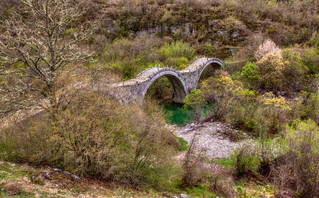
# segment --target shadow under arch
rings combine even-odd
[[[152,77],[152,78],[147,84],[145,87],[145,88],[141,95],[142,97],[142,103],[149,88],[153,83],[155,81],[159,78],[163,76],[164,76],[168,79],[171,84],[173,88],[173,96],[172,100],[176,103],[184,103],[184,99],[188,93],[185,83],[181,77],[176,73],[172,71],[164,71],[166,72],[159,73]]]

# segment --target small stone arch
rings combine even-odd
[[[185,97],[188,93],[188,90],[186,85],[182,78],[180,77],[181,75],[180,74],[173,71],[162,71],[164,72],[160,72],[151,77],[151,80],[148,81],[143,90],[141,96],[143,102],[146,93],[153,82],[162,76],[165,76],[169,80],[173,87],[174,93],[173,97],[173,101],[177,103],[183,103],[183,101]]]
[[[206,62],[206,63],[198,72],[198,78],[196,84],[196,88],[198,87],[199,81],[201,78],[205,70],[209,69],[207,68],[212,68],[213,72],[217,69],[224,69],[224,64],[221,60],[217,59],[211,59],[210,61]]]

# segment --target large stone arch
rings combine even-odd
[[[200,80],[205,70],[206,71],[208,69],[212,69],[212,73],[213,72],[217,69],[224,69],[224,63],[219,59],[212,59],[207,62],[206,63],[199,71],[198,69],[198,76],[195,88],[197,88]],[[213,73],[212,74],[213,76]]]
[[[173,101],[179,103],[183,103],[183,100],[190,90],[197,88],[200,78],[207,67],[224,68],[224,64],[223,61],[217,58],[209,58],[203,57],[197,59],[185,69],[179,71],[169,67],[164,68],[156,67],[147,68],[136,76],[136,78],[124,82],[107,85],[114,90],[113,96],[117,99],[122,102],[129,102],[134,100],[138,100],[142,104],[146,93],[149,88],[153,82],[162,76],[166,76],[171,83],[173,87],[174,91]],[[119,91],[118,92],[119,88],[125,90],[125,92]]]
[[[142,102],[144,99],[145,95],[152,84],[155,81],[162,76],[165,76],[169,80],[173,87],[174,93],[172,100],[177,103],[183,103],[183,101],[185,97],[188,93],[188,90],[186,85],[182,78],[180,76],[182,75],[173,71],[163,71],[153,75],[144,87],[142,93],[141,92]]]

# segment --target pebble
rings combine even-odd
[[[49,173],[44,173],[43,176],[45,179],[50,179],[51,177]]]
[[[75,175],[71,175],[71,179],[74,181],[77,181],[81,179],[79,177]]]
[[[183,198],[189,198],[189,196],[185,194],[180,194],[180,197]]]
[[[71,173],[67,171],[63,171],[63,174],[67,176],[71,176]]]
[[[53,168],[53,172],[61,172],[61,169],[55,168]]]

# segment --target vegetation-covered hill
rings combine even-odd
[[[238,189],[238,182],[252,180],[273,186],[275,197],[315,197],[319,195],[319,158],[318,154],[319,94],[319,13],[317,0],[125,0],[2,0],[0,6],[0,118],[5,119],[11,116],[12,123],[0,129],[0,160],[53,166],[79,175],[151,189],[173,191],[195,187],[212,196],[216,193],[226,197],[245,196]],[[225,69],[214,71],[201,79],[200,86],[185,98],[185,108],[191,109],[197,121],[217,120],[229,123],[232,127],[249,133],[255,140],[251,147],[244,147],[235,152],[230,159],[209,160],[195,152],[196,148],[190,144],[183,164],[176,163],[173,158],[185,146],[185,142],[175,136],[165,123],[163,112],[157,103],[172,94],[171,84],[164,76],[153,83],[148,93],[151,102],[145,102],[142,107],[133,103],[121,104],[101,90],[93,89],[96,84],[124,81],[132,78],[146,68],[158,65],[169,65],[182,70],[198,56],[205,56],[222,58],[226,64]],[[224,166],[218,175],[206,168],[217,164]],[[39,108],[44,110],[30,117],[26,114]],[[205,119],[201,113],[204,107],[209,119]],[[23,120],[14,117],[25,112]]]

